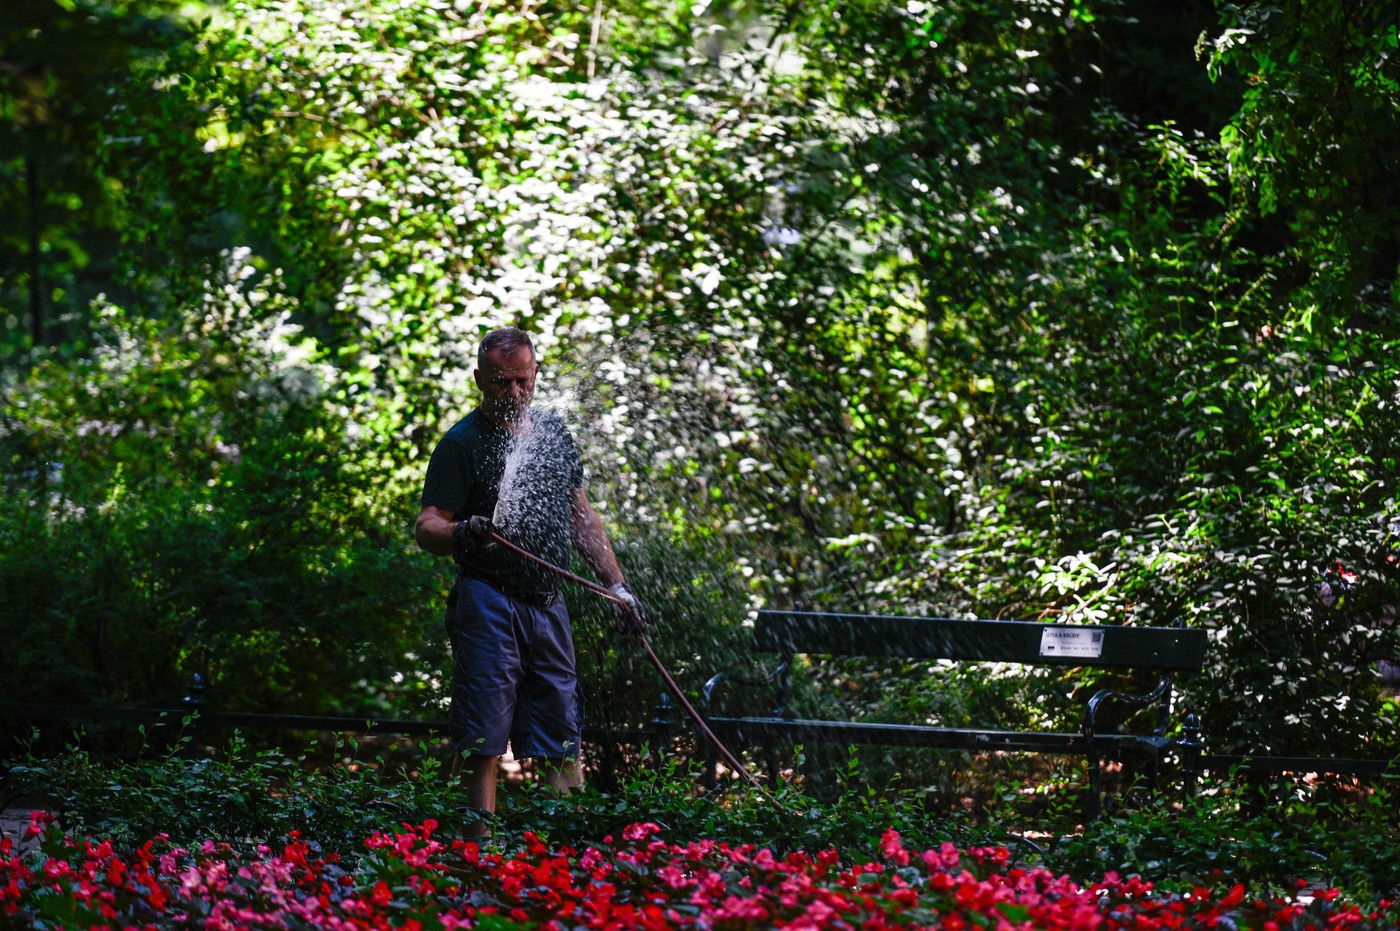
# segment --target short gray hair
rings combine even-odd
[[[489,351],[498,349],[503,350],[508,354],[513,353],[523,347],[530,349],[533,357],[536,353],[531,338],[524,330],[513,326],[493,330],[482,339],[477,352],[477,363],[479,367],[483,364]]]

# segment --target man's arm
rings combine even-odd
[[[442,556],[452,556],[454,551],[453,536],[455,525],[450,512],[435,506],[424,506],[419,514],[415,526],[415,540],[421,549],[432,554]]]
[[[582,487],[576,487],[573,492],[572,513],[572,527],[574,542],[585,562],[605,586],[611,587],[624,581],[623,575],[600,519]]]

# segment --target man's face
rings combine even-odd
[[[514,350],[496,349],[488,351],[479,368],[475,370],[474,377],[483,397],[481,409],[488,418],[502,424],[509,425],[519,420],[531,403],[539,366],[530,347],[522,346]]]

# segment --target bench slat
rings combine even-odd
[[[1073,625],[1015,621],[964,620],[788,611],[759,610],[754,635],[755,649],[766,652],[1010,662],[1043,665],[1126,667],[1163,670],[1197,670],[1204,664],[1206,638],[1204,630],[1176,628]]]

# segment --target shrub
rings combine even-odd
[[[1083,876],[1111,870],[1148,876],[1163,884],[1184,888],[1223,874],[1256,888],[1288,889],[1294,879],[1305,876],[1322,885],[1341,885],[1352,891],[1392,897],[1400,893],[1400,851],[1394,823],[1394,789],[1386,787],[1372,791],[1349,786],[1344,793],[1328,785],[1301,786],[1290,780],[1263,787],[1247,785],[1224,792],[1218,787],[1180,807],[1157,802],[1135,810],[1119,811],[1085,827],[1082,833],[1064,838],[1054,849],[1050,862],[1073,875]]]
[[[308,350],[285,321],[244,329],[214,309],[164,327],[108,307],[95,330],[96,348],[79,360],[39,362],[21,385],[0,392],[0,589],[19,596],[0,599],[0,636],[15,647],[1,696],[12,699],[134,703],[171,702],[194,671],[212,679],[225,708],[381,712],[394,692],[402,704],[423,706],[431,684],[420,671],[442,667],[443,641],[429,607],[433,582],[426,562],[410,551],[409,514],[396,515],[363,472],[354,431],[323,404],[320,369],[305,360]]]

